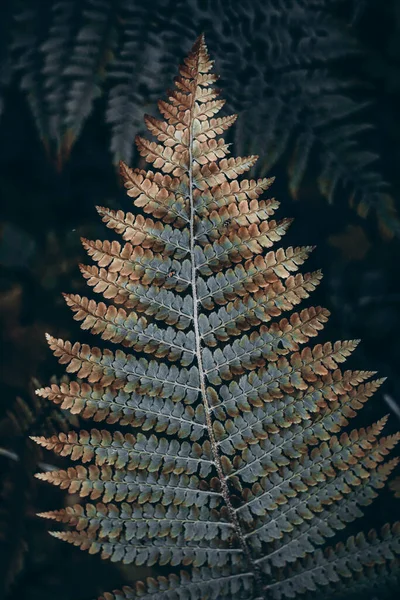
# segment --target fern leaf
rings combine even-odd
[[[78,383],[73,381],[59,385],[54,384],[37,392],[42,397],[47,398],[60,405],[62,409],[67,409],[73,414],[77,414],[87,419],[92,418],[96,421],[105,421],[110,424],[119,423],[125,426],[139,427],[144,431],[151,431],[162,432],[182,438],[189,437],[192,441],[196,441],[205,435],[206,426],[203,407],[199,406],[195,410],[190,406],[184,406],[174,403],[168,399],[152,398],[148,396],[134,393],[130,393],[97,385],[92,386],[86,383]]]
[[[328,478],[332,481],[337,475],[335,468],[339,472],[354,469],[355,474],[361,477],[366,476],[365,467],[375,467],[389,451],[395,447],[399,440],[398,436],[383,438],[377,443],[377,435],[371,435],[371,430],[352,430],[350,437],[345,432],[339,439],[335,436],[329,439],[329,444],[324,442],[312,450],[309,457],[306,453],[301,455],[297,461],[289,462],[286,457],[281,457],[278,448],[276,465],[271,461],[265,461],[264,465],[250,464],[250,469],[243,461],[240,470],[241,477],[245,482],[247,477],[253,482],[258,481],[258,485],[254,486],[247,503],[237,510],[244,514],[244,518],[250,519],[250,513],[256,515],[275,510],[280,504],[285,504],[300,492],[304,493],[319,483],[324,482]],[[288,467],[283,469],[286,477],[282,477],[276,466]],[[255,461],[254,456],[247,454],[248,462]],[[230,477],[236,478],[239,468],[235,473],[231,470]],[[269,472],[277,474],[268,478],[264,476]],[[348,474],[346,483],[351,483],[351,474]],[[378,421],[377,430],[382,425]],[[269,454],[264,452],[264,460]],[[338,485],[341,478],[337,477]],[[273,456],[273,450],[269,453]],[[359,461],[354,460],[355,456]],[[365,456],[365,466],[363,462]]]
[[[219,185],[214,185],[211,189],[207,188],[203,190],[195,189],[193,193],[196,207],[196,212],[201,216],[208,216],[211,211],[220,209],[226,206],[230,207],[240,201],[253,200],[257,200],[262,193],[270,187],[275,178],[265,178],[257,180],[244,180],[240,182],[233,180],[232,182],[226,181]],[[274,201],[268,200],[268,205]]]
[[[135,247],[128,243],[122,247],[118,242],[111,242],[92,241],[83,239],[82,242],[89,255],[102,267],[108,267],[108,273],[119,273],[123,276],[127,276],[133,281],[137,281],[145,285],[150,283],[163,284],[168,289],[172,288],[178,291],[184,291],[189,285],[190,261],[186,260],[181,263],[176,260],[140,247]]]
[[[170,397],[175,401],[185,398],[186,402],[190,404],[196,400],[199,389],[196,385],[198,380],[198,368],[192,366],[190,370],[173,367],[169,368],[154,361],[149,362],[144,359],[137,360],[131,355],[127,355],[119,350],[114,354],[107,349],[103,354],[99,348],[92,348],[84,344],[66,342],[48,336],[48,342],[56,357],[59,357],[60,364],[68,364],[67,373],[77,373],[78,377],[88,379],[90,383],[99,382],[103,385],[113,384],[119,388],[129,391],[137,390],[141,393],[148,393],[153,396]]]
[[[135,141],[141,156],[145,158],[148,163],[153,163],[154,167],[160,169],[165,173],[170,173],[174,176],[179,177],[187,170],[188,164],[188,153],[186,148],[184,146],[181,152],[168,146],[165,147],[154,142],[150,142],[144,138],[137,136]]]
[[[265,294],[263,289],[252,294],[248,294],[241,300],[236,300],[228,304],[209,316],[200,315],[199,322],[201,337],[208,346],[216,346],[216,338],[221,341],[226,341],[231,336],[237,336],[243,331],[261,323],[270,321],[272,317],[279,316],[284,310],[290,310],[304,299],[309,297],[309,292],[314,290],[319,283],[322,276],[320,271],[303,276],[299,274],[287,279],[284,285],[278,282],[269,286]]]
[[[121,308],[117,309],[113,306],[108,307],[103,303],[97,303],[86,298],[82,298],[78,295],[65,295],[66,302],[75,313],[74,320],[83,321],[81,329],[88,329],[93,333],[101,334],[103,339],[122,344],[127,347],[133,347],[135,350],[153,354],[160,359],[166,357],[171,361],[179,360],[182,365],[187,366],[194,361],[194,337],[192,331],[185,335],[181,332],[176,332],[173,328],[161,330],[152,324],[148,325],[145,317],[139,317],[133,310],[128,314]]]
[[[26,93],[29,106],[31,110],[37,130],[47,152],[50,152],[50,134],[46,111],[46,98],[45,85],[41,73],[44,67],[44,58],[41,48],[46,39],[46,28],[52,20],[48,4],[41,14],[31,1],[21,5],[15,14],[15,25],[12,38],[11,49],[11,57],[15,53],[14,69],[19,78],[19,87]]]
[[[189,233],[187,229],[179,231],[173,229],[168,225],[163,227],[159,222],[155,223],[152,219],[145,219],[140,215],[135,216],[130,213],[126,215],[121,211],[114,211],[101,207],[96,208],[109,228],[114,230],[119,234],[121,234],[124,240],[129,242],[133,245],[151,249],[157,252],[163,250],[165,254],[172,255],[178,259],[183,258],[189,251]]]
[[[160,504],[152,504],[148,503],[132,505],[127,503],[122,503],[120,507],[114,504],[100,504],[95,505],[87,503],[84,508],[79,504],[68,508],[39,514],[39,516],[74,526],[79,531],[86,531],[89,535],[98,533],[103,537],[107,537],[111,540],[118,540],[122,533],[127,541],[135,540],[160,538],[173,540],[184,537],[185,541],[197,542],[204,539],[209,541],[219,538],[228,538],[233,525],[222,516],[217,510],[210,510],[206,507],[199,509],[195,507],[190,508],[171,506],[167,508]]]
[[[132,281],[127,277],[92,266],[80,265],[81,272],[88,281],[88,285],[93,286],[95,292],[102,293],[106,299],[113,299],[116,304],[123,304],[128,308],[135,308],[140,312],[151,315],[170,324],[174,324],[179,329],[186,329],[192,320],[192,299],[190,295],[183,298],[163,288],[151,285],[142,285]]]
[[[144,212],[152,214],[167,223],[173,223],[178,227],[187,224],[188,220],[185,209],[185,205],[181,192],[179,195],[179,180],[176,178],[172,179],[169,175],[162,176],[158,173],[147,172],[140,170],[133,170],[128,168],[121,160],[120,165],[120,172],[129,196],[135,198],[134,204],[138,207],[143,208]]]
[[[234,381],[227,386],[221,386],[218,397],[212,388],[208,388],[212,410],[220,421],[224,421],[229,417],[239,416],[240,412],[246,413],[260,408],[268,414],[272,414],[276,411],[280,420],[284,417],[280,412],[288,405],[292,405],[296,413],[295,421],[302,417],[307,419],[308,411],[317,413],[320,403],[337,400],[338,396],[344,394],[355,386],[371,376],[370,372],[356,372],[348,371],[342,374],[338,369],[318,379],[308,386],[299,385],[299,371],[291,369],[286,359],[280,359],[276,365],[271,365],[266,369],[253,372],[240,378],[238,382]],[[277,402],[271,408],[266,404]],[[290,424],[294,416],[290,415]],[[276,431],[272,425],[272,432]],[[286,424],[286,419],[281,422]]]
[[[376,380],[365,385],[360,385],[352,389],[349,393],[341,395],[339,401],[332,401],[328,403],[314,399],[317,393],[299,393],[291,397],[284,397],[281,403],[268,404],[251,413],[246,419],[239,415],[223,423],[225,432],[220,435],[219,445],[224,446],[229,454],[229,443],[233,444],[235,448],[245,447],[250,443],[254,445],[271,437],[276,445],[278,451],[284,451],[287,446],[290,457],[298,456],[307,451],[307,445],[314,445],[320,440],[328,440],[330,436],[327,432],[332,433],[337,433],[350,422],[345,417],[354,418],[357,413],[355,409],[362,408],[363,404],[372,396],[383,380]]]
[[[274,520],[262,518],[261,527],[257,528],[248,535],[249,540],[253,536],[252,544],[259,545],[258,537],[273,544],[273,548],[263,563],[264,570],[271,570],[285,565],[285,557],[290,557],[289,561],[293,562],[299,558],[305,558],[307,554],[313,553],[317,547],[322,545],[327,538],[334,537],[337,531],[344,529],[348,524],[363,516],[362,507],[370,505],[377,497],[377,490],[383,487],[390,473],[398,463],[398,459],[394,459],[372,471],[363,473],[364,477],[360,477],[356,474],[342,473],[334,481],[318,485],[304,500],[286,504],[287,510],[271,512],[271,516]],[[323,499],[323,504],[318,500],[318,496]]]
[[[86,5],[83,11],[83,24],[75,37],[70,60],[64,71],[64,76],[73,78],[72,83],[68,90],[65,102],[65,117],[64,122],[65,132],[62,142],[62,157],[67,159],[76,140],[79,135],[85,121],[91,112],[94,100],[101,96],[102,90],[99,84],[105,78],[106,70],[115,50],[116,36],[116,19],[117,13],[109,3],[96,0],[86,0]],[[88,53],[87,48],[89,40],[91,44],[92,52]]]
[[[312,293],[321,280],[321,272],[298,273],[313,247],[273,248],[287,230],[291,219],[270,220],[279,203],[259,198],[273,180],[236,180],[255,163],[256,156],[227,158],[228,146],[220,136],[235,118],[215,118],[222,106],[204,39],[201,35],[179,71],[175,88],[159,106],[165,121],[146,116],[146,125],[158,142],[136,139],[142,157],[162,172],[132,170],[121,164],[126,189],[138,210],[137,214],[98,208],[102,220],[126,242],[82,240],[84,247],[98,266],[81,266],[82,273],[95,292],[103,294],[106,303],[68,293],[64,298],[83,328],[127,350],[112,350],[47,337],[54,355],[78,379],[38,390],[38,395],[102,427],[32,438],[40,445],[78,463],[76,467],[38,474],[38,478],[92,501],[40,515],[69,527],[52,535],[106,559],[150,566],[166,566],[166,575],[103,597],[108,600],[119,598],[241,598],[248,600],[291,597],[315,590],[338,591],[352,573],[368,575],[374,564],[390,573],[399,554],[398,525],[384,526],[380,539],[372,532],[367,540],[362,534],[325,551],[325,543],[360,516],[389,478],[399,459],[386,459],[400,439],[400,433],[384,435],[387,416],[364,428],[352,422],[384,381],[370,371],[343,371],[339,368],[355,350],[358,340],[309,344],[323,328],[330,314],[323,306],[292,310]]]
[[[241,226],[248,226],[252,224],[258,224],[273,214],[275,209],[280,205],[275,200],[261,201],[253,200],[249,201],[243,200],[237,204],[232,202],[227,207],[223,206],[217,210],[212,211],[207,218],[201,219],[198,226],[197,239],[201,242],[213,241],[219,238],[221,233],[226,233],[228,228],[235,230]]]
[[[218,480],[205,481],[196,476],[178,475],[173,474],[165,475],[140,471],[134,476],[126,470],[107,465],[100,467],[91,464],[88,468],[79,465],[75,468],[71,467],[65,470],[37,473],[36,478],[67,489],[71,493],[79,493],[81,497],[89,496],[93,500],[101,498],[107,503],[113,500],[119,502],[125,500],[129,502],[157,502],[161,501],[164,506],[169,504],[200,507],[209,503],[211,508],[219,506],[222,498]]]
[[[252,578],[250,573],[236,574],[228,569],[221,569],[214,566],[210,568],[204,567],[200,569],[192,569],[192,576],[183,570],[178,574],[172,574],[167,577],[148,578],[146,582],[140,582],[136,584],[135,589],[125,586],[122,590],[104,594],[99,600],[135,600],[141,597],[145,600],[157,598],[164,598],[168,600],[172,600],[178,597],[187,598],[191,600],[199,600],[204,597],[212,599],[223,598],[247,598],[252,588]]]
[[[84,463],[94,461],[98,465],[108,464],[115,465],[118,470],[126,466],[128,471],[133,471],[139,468],[152,472],[160,470],[164,474],[172,473],[179,474],[193,474],[199,472],[202,477],[208,475],[212,468],[209,444],[207,440],[202,447],[198,443],[191,447],[186,441],[181,443],[176,440],[170,442],[165,438],[158,439],[155,435],[147,437],[140,433],[135,437],[131,434],[122,435],[118,432],[112,435],[106,430],[99,431],[94,429],[89,432],[81,430],[79,434],[72,432],[47,439],[43,438],[33,438],[38,444],[63,456],[71,456],[71,460],[80,460]]]
[[[214,308],[215,304],[224,305],[229,301],[245,295],[249,292],[255,292],[272,284],[279,281],[280,277],[287,278],[303,264],[312,250],[311,246],[294,248],[290,247],[285,250],[271,251],[264,257],[258,256],[253,260],[246,261],[246,263],[207,279],[198,278],[199,301],[205,308],[210,310]]]
[[[62,1],[54,4],[52,8],[51,22],[47,38],[41,46],[40,50],[43,56],[43,67],[45,107],[46,114],[44,118],[48,121],[49,141],[56,159],[58,168],[62,168],[64,160],[68,157],[64,153],[65,121],[67,117],[68,105],[65,101],[68,96],[69,89],[67,73],[71,73],[70,66],[71,50],[75,43],[84,15],[85,10],[84,1],[80,4],[67,1]]]
[[[275,241],[279,241],[283,237],[292,221],[289,219],[285,219],[278,223],[273,221],[267,224],[262,224],[259,228],[255,223],[247,227],[241,227],[220,237],[219,241],[215,241],[212,245],[208,244],[203,248],[198,250],[196,254],[196,267],[202,275],[211,275],[213,271],[219,271],[233,263],[238,263],[250,258],[263,252],[263,248],[271,247]]]
[[[242,550],[228,547],[224,548],[222,543],[210,542],[203,540],[197,543],[179,538],[170,540],[164,537],[154,540],[148,540],[144,542],[128,539],[124,534],[120,534],[116,540],[105,535],[100,538],[96,535],[91,535],[84,531],[52,531],[51,535],[79,547],[83,550],[87,550],[92,554],[100,552],[103,559],[109,559],[114,562],[121,561],[125,564],[145,565],[152,566],[156,563],[173,566],[177,564],[192,565],[196,567],[204,565],[210,566],[214,565],[222,567],[229,563],[234,565],[240,563]]]

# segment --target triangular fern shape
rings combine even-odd
[[[357,346],[357,340],[310,344],[330,315],[321,307],[297,310],[297,305],[313,291],[322,278],[319,271],[303,275],[298,272],[312,250],[311,246],[270,249],[285,233],[291,220],[270,220],[279,203],[259,198],[274,180],[238,180],[255,163],[256,156],[233,158],[220,135],[234,123],[235,116],[217,117],[225,101],[219,99],[204,38],[200,36],[178,73],[175,90],[158,106],[165,120],[146,117],[146,124],[157,141],[136,138],[139,151],[157,172],[120,167],[128,193],[141,210],[134,214],[98,208],[105,224],[123,237],[123,242],[82,241],[97,266],[82,266],[82,274],[106,302],[69,295],[64,296],[82,327],[119,346],[104,350],[47,336],[52,351],[78,380],[38,390],[38,394],[85,418],[104,423],[103,427],[35,439],[39,444],[79,463],[76,467],[41,474],[37,477],[87,498],[88,502],[41,515],[73,527],[52,535],[112,561],[170,568],[170,574],[104,596],[106,600],[126,598],[191,599],[221,598],[238,599],[290,598],[320,589],[326,594],[360,590],[369,576],[373,586],[380,569],[381,581],[394,580],[400,546],[399,524],[384,527],[380,534],[358,535],[330,549],[320,550],[325,541],[358,517],[373,500],[398,462],[384,460],[399,440],[400,435],[382,436],[386,418],[364,429],[348,428],[350,422],[382,383],[372,372],[342,370],[341,366]],[[121,432],[106,427],[119,423]]]

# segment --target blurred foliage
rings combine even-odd
[[[369,241],[364,231],[361,226],[348,225],[345,231],[336,235],[333,235],[328,238],[328,243],[342,251],[342,258],[345,260],[361,260],[364,258],[370,247]]]
[[[400,477],[396,477],[389,485],[390,489],[393,491],[396,498],[400,498]]]
[[[147,3],[136,0],[57,0],[5,2],[3,21],[6,25],[2,52],[6,69],[3,88],[12,76],[15,85],[26,97],[35,125],[49,158],[59,170],[63,168],[78,140],[88,133],[87,122],[97,110],[97,118],[107,125],[108,140],[114,164],[121,159],[129,163],[132,159],[134,134],[141,131],[143,111],[154,111],[155,101],[172,80],[176,58],[184,54],[200,31],[204,31],[229,101],[226,108],[243,116],[236,128],[235,141],[238,154],[259,153],[262,157],[253,173],[262,176],[281,161],[287,166],[288,190],[294,198],[303,198],[305,177],[311,172],[321,194],[331,203],[345,195],[361,216],[372,212],[382,234],[387,237],[400,234],[400,225],[375,130],[376,119],[370,106],[375,104],[377,91],[361,67],[367,59],[372,71],[380,55],[363,45],[364,24],[375,3],[346,0],[241,0],[157,0]],[[395,42],[389,43],[387,68],[398,50]]]
[[[25,398],[17,397],[8,408],[3,409],[0,427],[0,598],[36,599],[56,597],[60,600],[68,600],[73,597],[82,599],[102,591],[102,578],[95,576],[97,561],[81,561],[80,553],[65,553],[58,543],[45,532],[36,514],[40,510],[47,509],[55,502],[62,502],[66,505],[80,500],[74,496],[66,498],[64,494],[50,490],[43,495],[43,487],[34,477],[35,472],[51,470],[65,463],[42,451],[29,437],[39,431],[47,435],[69,430],[78,426],[77,418],[36,396],[33,391],[41,384],[36,380],[32,380]],[[79,573],[79,569],[88,570],[88,579],[82,582],[78,592],[71,576],[75,569]],[[109,576],[113,573],[112,567],[102,567],[102,573]],[[114,574],[112,581],[118,581]],[[52,462],[46,463],[47,457]],[[53,377],[52,382],[58,381]]]

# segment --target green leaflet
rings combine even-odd
[[[265,257],[257,256],[253,261],[249,261],[232,269],[227,269],[226,274],[220,273],[205,280],[199,277],[197,283],[199,300],[205,308],[210,310],[214,308],[215,304],[226,304],[229,300],[233,300],[250,292],[254,292],[261,288],[265,288],[270,284],[278,281],[280,277],[284,278],[289,277],[291,272],[297,271],[299,265],[303,264],[308,255],[314,247],[310,247],[288,248],[285,252],[282,248],[275,253],[271,251]]]
[[[198,405],[195,411],[191,406],[175,403],[169,398],[152,397],[142,394],[126,392],[122,389],[116,389],[72,381],[71,383],[54,384],[50,387],[38,390],[40,396],[51,399],[55,404],[60,404],[63,409],[67,409],[73,414],[79,414],[86,418],[92,418],[96,421],[105,421],[110,424],[119,423],[124,426],[140,427],[142,431],[154,430],[158,432],[164,432],[182,438],[190,437],[191,441],[196,441],[206,434],[204,410],[203,405]]]
[[[91,382],[99,382],[103,385],[112,384],[127,391],[137,390],[141,393],[147,393],[151,396],[160,396],[166,398],[171,398],[175,401],[184,399],[188,403],[193,403],[197,398],[199,389],[198,385],[199,381],[198,370],[192,366],[190,370],[173,367],[169,368],[154,361],[149,362],[144,359],[137,360],[131,355],[127,355],[118,349],[115,354],[108,350],[102,353],[100,349],[77,343],[73,345],[69,342],[65,342],[48,337],[48,341],[54,353],[62,364],[68,364],[67,372],[72,373],[76,372],[78,377],[87,378]]]
[[[153,316],[158,319],[174,325],[179,329],[187,329],[193,319],[193,302],[190,294],[183,297],[174,294],[167,289],[151,285],[143,285],[117,273],[111,273],[105,269],[99,269],[95,266],[88,267],[81,265],[81,272],[88,281],[88,285],[93,286],[95,292],[103,294],[106,299],[113,299],[115,303],[124,305],[128,308],[135,308],[139,311]]]
[[[329,548],[323,553],[319,550],[302,561],[298,561],[291,569],[291,576],[285,581],[270,585],[267,589],[272,590],[272,597],[277,599],[293,595],[294,590],[300,594],[310,589],[317,589],[317,585],[329,588],[333,592],[335,588],[332,584],[339,582],[339,589],[345,585],[344,580],[340,580],[340,576],[346,579],[352,576],[352,572],[361,573],[372,562],[376,564],[382,564],[399,552],[398,548],[400,536],[400,523],[398,522],[391,527],[387,525],[382,528],[379,538],[377,533],[372,529],[367,538],[361,533],[348,539],[345,544],[340,543],[334,548]]]
[[[75,320],[83,321],[81,329],[90,329],[92,333],[101,333],[102,338],[128,347],[132,347],[137,351],[143,350],[154,353],[158,357],[166,357],[172,362],[179,361],[184,367],[193,363],[195,343],[193,331],[185,334],[172,328],[160,329],[155,324],[148,324],[146,317],[140,317],[132,310],[128,315],[122,307],[117,310],[114,306],[108,307],[103,303],[98,304],[92,300],[88,300],[77,295],[65,295],[66,302],[75,313]]]
[[[140,433],[135,437],[131,434],[122,435],[119,431],[112,435],[106,430],[101,431],[94,429],[89,432],[82,430],[78,434],[72,432],[47,439],[43,438],[32,438],[38,443],[47,449],[52,450],[63,456],[71,456],[71,460],[79,460],[83,463],[94,462],[100,466],[104,464],[114,465],[119,469],[126,467],[128,471],[141,470],[146,469],[149,473],[159,471],[165,474],[171,473],[192,475],[198,472],[202,478],[210,474],[213,464],[209,442],[205,441],[202,446],[197,443],[192,445],[187,442],[170,441],[165,438],[160,439],[153,435],[147,437]]]
[[[83,497],[89,496],[93,500],[102,498],[104,502],[119,501],[157,502],[161,501],[164,506],[169,504],[200,507],[209,503],[211,508],[220,505],[222,498],[217,479],[213,479],[209,482],[192,475],[161,474],[157,472],[150,473],[138,470],[135,474],[123,469],[118,469],[109,465],[101,466],[91,465],[87,468],[80,466],[75,468],[71,467],[66,470],[52,471],[35,475],[40,479],[59,486],[63,489],[67,489],[72,493],[78,493]]]

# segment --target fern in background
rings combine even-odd
[[[2,471],[0,491],[0,596],[4,599],[16,583],[24,570],[28,551],[36,552],[31,529],[31,525],[37,511],[36,498],[36,482],[34,476],[37,469],[50,470],[55,467],[43,462],[43,451],[28,438],[33,432],[45,435],[55,435],[62,431],[68,432],[72,425],[77,426],[79,422],[76,417],[34,394],[32,389],[31,397],[28,401],[18,396],[12,407],[7,410],[0,420],[0,437],[1,441],[0,454]],[[38,380],[32,380],[32,388],[39,386]]]
[[[16,11],[16,26],[13,47],[17,52],[13,63],[28,98],[41,137],[61,169],[95,104],[95,100],[103,94],[102,109],[110,126],[111,146],[114,162],[132,160],[132,135],[140,129],[143,109],[151,106],[170,80],[172,57],[184,53],[199,29],[205,30],[220,61],[218,65],[229,96],[228,109],[244,115],[242,126],[237,127],[235,143],[243,153],[262,152],[263,159],[258,167],[257,176],[263,176],[284,155],[288,160],[289,189],[294,198],[298,197],[307,168],[316,161],[319,169],[318,184],[320,192],[331,202],[340,194],[345,193],[360,215],[365,216],[371,209],[376,212],[380,229],[386,235],[398,234],[400,229],[389,187],[376,165],[378,154],[365,148],[359,137],[371,126],[358,114],[368,103],[357,99],[357,84],[351,72],[346,74],[345,64],[363,52],[347,24],[334,15],[343,4],[344,0],[277,0],[270,2],[251,0],[236,2],[197,0],[158,0],[149,4],[132,0],[65,0],[54,3],[22,0],[21,8]],[[359,5],[354,4],[353,21],[360,12]]]
[[[157,104],[164,120],[147,115],[144,123],[159,142],[136,137],[139,154],[157,170],[132,169],[120,163],[125,186],[138,211],[134,214],[98,207],[101,218],[126,242],[82,240],[85,248],[98,266],[81,266],[82,273],[94,291],[103,295],[107,303],[68,293],[64,298],[83,328],[125,349],[100,348],[46,336],[55,355],[78,379],[40,389],[37,393],[77,415],[103,425],[99,428],[33,438],[38,444],[78,463],[66,469],[38,474],[39,478],[88,499],[86,503],[41,514],[70,527],[52,535],[112,561],[166,568],[163,575],[104,596],[104,600],[142,598],[177,599],[232,598],[239,599],[290,598],[314,592],[347,597],[378,586],[381,592],[398,580],[399,523],[325,547],[326,542],[364,513],[399,461],[386,458],[400,438],[400,434],[382,435],[387,417],[365,428],[347,427],[382,383],[372,372],[343,370],[339,367],[357,347],[357,340],[303,346],[322,329],[330,313],[321,307],[292,310],[320,284],[321,272],[298,273],[313,247],[270,248],[287,232],[291,219],[271,220],[279,202],[259,199],[273,179],[238,179],[257,161],[257,156],[227,158],[230,149],[221,136],[234,122],[237,115],[216,116],[224,104],[213,85],[216,80],[202,35],[180,68],[175,90]]]
[[[4,109],[4,97],[3,97],[5,89],[9,84],[11,80],[12,68],[11,63],[9,34],[12,22],[12,12],[10,3],[5,2],[3,8],[2,17],[0,21],[0,118]]]
[[[390,488],[394,493],[396,498],[400,498],[400,477],[398,476],[393,480],[391,481],[389,486]]]

